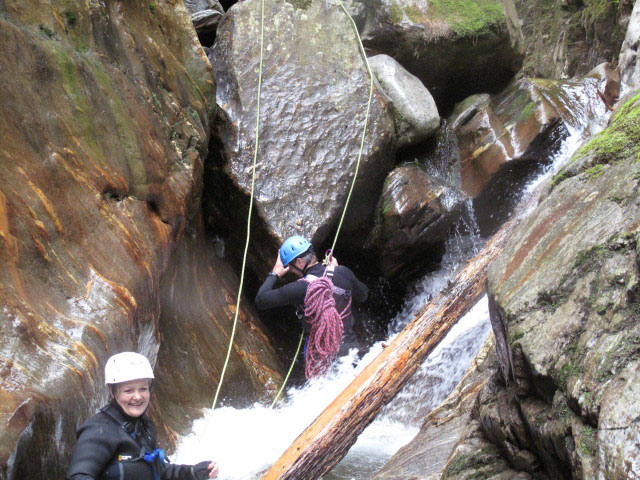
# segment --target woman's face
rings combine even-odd
[[[118,404],[127,415],[131,417],[138,417],[144,413],[148,406],[150,398],[149,379],[137,379],[117,384],[115,388],[115,399]]]

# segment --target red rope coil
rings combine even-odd
[[[305,297],[305,318],[311,325],[311,330],[305,354],[305,374],[307,379],[324,374],[338,353],[342,341],[343,327],[342,319],[348,314],[351,300],[342,313],[338,313],[333,293],[333,285],[330,279],[326,277],[322,277],[310,282]]]

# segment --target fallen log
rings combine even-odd
[[[352,382],[315,420],[294,442],[263,476],[261,480],[314,480],[328,472],[345,456],[360,434],[375,418],[383,407],[392,400],[406,382],[452,327],[485,294],[486,268],[503,248],[513,228],[521,218],[514,218],[502,227],[478,254],[468,262],[446,289],[426,306],[405,328]]]

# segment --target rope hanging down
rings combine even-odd
[[[228,365],[237,326],[244,280],[249,243],[250,239],[251,221],[255,184],[256,170],[259,142],[259,134],[262,80],[263,72],[264,46],[264,28],[265,6],[265,0],[261,0],[260,44],[260,56],[258,78],[255,132],[255,143],[253,159],[249,207],[247,219],[247,234],[243,257],[239,287],[233,325],[228,348],[225,360],[216,391],[212,407],[212,410],[215,409],[225,373]]]
[[[374,77],[369,64],[356,23],[351,16],[341,0],[336,0],[351,22],[359,47],[363,60],[368,72],[370,80],[368,101],[365,116],[361,138],[359,151],[356,163],[356,166],[352,182],[346,199],[345,204],[330,251],[333,252],[342,226],[351,197],[358,174],[366,136],[373,94]]]
[[[243,287],[250,236],[250,226],[254,196],[257,159],[259,143],[259,133],[261,98],[262,79],[263,75],[265,0],[261,0],[260,41],[260,56],[258,78],[255,135],[255,143],[252,168],[252,176],[250,194],[249,210],[247,218],[247,236],[243,256],[240,281],[232,330],[225,360],[211,409],[215,409],[228,364],[236,331]],[[373,94],[373,77],[359,33],[355,22],[345,7],[341,0],[336,0],[349,19],[351,23],[358,41],[359,47],[370,78],[369,95],[359,150],[354,175],[334,239],[331,250],[333,250],[337,241],[356,181],[361,161]],[[280,393],[271,405],[274,406]],[[283,383],[280,392],[285,387]]]
[[[343,210],[335,235],[331,249],[327,252],[333,252],[344,220],[358,174],[364,146],[370,113],[373,94],[374,78],[355,22],[344,5],[341,0],[336,0],[337,2],[349,19],[355,34],[363,60],[370,78],[368,99],[358,155],[354,175],[345,203]],[[314,353],[310,354],[315,358],[309,358],[309,354],[310,350],[309,346],[313,344],[310,335],[309,344],[305,353],[305,376],[310,379],[310,373],[319,369],[316,365],[315,357],[321,357]],[[274,407],[280,394],[283,390],[290,374],[288,374],[279,392],[271,406]],[[298,354],[298,350],[293,359],[289,372],[290,373],[296,361]],[[329,256],[324,261],[325,265],[329,265]],[[326,360],[318,360],[318,363],[322,364],[326,363]],[[309,365],[313,363],[314,365],[309,371]],[[338,337],[341,342],[342,331]],[[341,319],[339,325],[343,328]],[[311,334],[313,337],[313,325]],[[305,306],[307,301],[305,297]],[[312,289],[310,284],[309,289]]]

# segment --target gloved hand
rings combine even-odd
[[[204,480],[210,478],[216,478],[218,474],[218,468],[215,462],[208,461],[200,462],[192,467],[192,472],[196,480]]]

